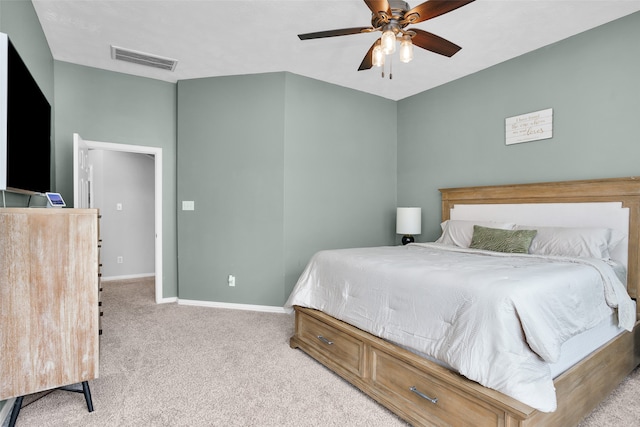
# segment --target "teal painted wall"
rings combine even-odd
[[[640,110],[640,13],[629,16],[450,83],[398,102],[398,204],[423,206],[423,233],[418,240],[427,241],[437,238],[440,231],[440,194],[437,188],[477,185],[536,182],[640,175],[640,140],[637,124]],[[505,146],[505,118],[553,107],[553,139]]]
[[[48,100],[52,105],[54,98],[54,88],[53,57],[36,13],[30,0],[1,0],[0,5],[0,31],[8,35],[12,42]]]
[[[178,138],[177,155],[178,201],[195,201],[195,211],[178,211],[178,240],[180,299],[267,305],[282,305],[283,257],[283,226],[284,74],[268,74],[187,80],[178,82]],[[227,275],[236,275],[236,287],[228,287]]]
[[[396,102],[292,74],[287,74],[285,109],[285,202],[284,216],[285,280],[284,299],[288,297],[300,274],[313,254],[320,249],[389,245],[394,243],[396,195]]]
[[[55,125],[57,189],[67,201],[73,201],[73,133],[78,133],[86,140],[145,146],[160,147],[163,151],[163,227],[163,297],[177,297],[176,171],[176,84],[81,66],[55,60]]]
[[[319,249],[353,246],[392,244],[394,237],[391,225],[395,209],[396,125],[395,102],[286,73],[207,78],[178,82],[178,200],[195,201],[195,210],[178,212],[179,278],[181,299],[277,306],[282,305],[310,256]],[[227,276],[236,275],[236,287],[228,287]],[[378,117],[376,129],[368,128],[372,117]]]

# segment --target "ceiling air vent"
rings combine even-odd
[[[115,46],[111,46],[111,55],[112,59],[124,61],[137,64],[169,71],[174,71],[177,64],[177,60],[158,56],[146,53],[123,48]]]

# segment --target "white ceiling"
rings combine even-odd
[[[460,45],[463,49],[450,59],[416,47],[413,61],[406,64],[393,60],[393,79],[381,78],[380,68],[357,72],[359,64],[380,33],[374,33],[301,41],[296,34],[370,25],[371,13],[362,0],[271,0],[233,1],[211,0],[32,0],[55,60],[172,82],[196,78],[286,71],[395,100],[399,100],[526,53],[640,10],[640,0],[478,0],[442,16],[414,25]],[[111,59],[111,45],[178,60],[175,71],[165,71]],[[423,1],[408,2],[412,8]]]

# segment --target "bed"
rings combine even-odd
[[[318,282],[348,282],[346,289],[332,288],[310,290],[300,283],[310,281],[302,277],[287,303],[296,311],[295,332],[290,341],[291,348],[299,348],[413,425],[528,426],[537,425],[574,426],[602,400],[640,363],[638,309],[635,303],[640,287],[638,246],[640,242],[640,181],[635,177],[597,180],[515,185],[441,189],[443,233],[437,244],[417,244],[404,247],[365,248],[342,251],[324,251],[316,262],[328,262],[330,274],[312,278]],[[484,254],[491,251],[461,248],[442,239],[463,237],[447,234],[447,225],[468,223],[489,229],[532,230],[538,250],[534,255]],[[453,299],[463,301],[462,308],[456,308],[453,321],[441,308],[440,291],[425,297],[400,294],[403,284],[420,275],[411,269],[424,258],[445,259],[422,276],[445,277],[453,270],[464,270],[467,275],[454,280],[475,284],[461,288]],[[605,255],[576,259],[544,254],[544,236],[551,230],[611,230]],[[478,309],[481,300],[504,300],[501,291],[487,298],[502,282],[493,277],[486,284],[480,267],[473,266],[479,256],[513,288],[523,282],[522,290],[497,309]],[[537,305],[524,284],[549,263],[554,274],[541,273],[548,299]],[[570,296],[572,310],[556,317],[571,318],[570,327],[554,318],[547,306],[562,304],[563,294]],[[453,332],[452,325],[468,314],[488,313],[467,332]],[[476,351],[480,347],[479,355],[488,359],[489,374],[457,355]],[[339,267],[339,262],[346,254],[362,264],[354,268],[359,277],[346,280],[348,267]],[[578,288],[604,289],[593,303],[579,298]],[[512,336],[517,340],[503,347],[484,347],[494,331],[499,345],[503,345],[501,337]],[[440,323],[424,323],[421,311],[435,312]],[[366,299],[382,301],[380,314],[361,302]],[[384,276],[396,287],[385,293],[377,283]],[[528,319],[546,319],[538,335]],[[380,269],[386,261],[403,267],[391,273]],[[430,343],[454,335],[463,338],[441,344]],[[442,258],[440,247],[463,258]],[[509,317],[487,319],[504,310]],[[322,293],[342,298],[325,299]],[[456,283],[445,282],[448,288]],[[517,231],[518,235],[532,233]]]

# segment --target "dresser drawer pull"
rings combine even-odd
[[[437,404],[438,400],[437,398],[432,398],[419,391],[415,386],[411,386],[413,387],[410,387],[410,391],[427,400],[434,404]]]
[[[320,335],[318,335],[317,338],[323,342],[328,345],[333,345],[334,342],[329,340],[324,337]]]

